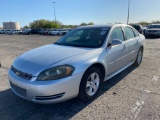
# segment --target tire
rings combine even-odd
[[[96,97],[101,89],[102,85],[102,74],[99,68],[95,67],[90,67],[92,68],[88,69],[82,78],[80,85],[79,93],[78,97],[84,101],[87,101],[85,102],[93,100],[95,97],[96,99]],[[95,79],[92,79],[93,77]],[[91,77],[92,75],[92,78]]]
[[[143,56],[143,50],[144,49],[140,48],[137,54],[136,60],[135,60],[134,64],[135,66],[139,66],[141,64]]]

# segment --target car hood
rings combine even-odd
[[[12,65],[14,67],[22,72],[24,72],[29,74],[36,75],[43,70],[50,68],[53,65],[57,63],[73,57],[78,57],[86,54],[92,51],[93,53],[93,48],[81,48],[68,46],[64,46],[52,44],[50,45],[46,45],[29,51],[16,58]]]

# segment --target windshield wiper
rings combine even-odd
[[[53,44],[61,45],[63,44],[56,42]]]

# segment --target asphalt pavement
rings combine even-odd
[[[88,103],[86,103],[77,98],[65,102],[54,104],[46,105],[36,104],[22,99],[16,96],[11,90],[8,82],[8,78],[7,74],[8,70],[12,63],[15,58],[26,51],[47,44],[55,43],[54,42],[60,38],[55,36],[25,35],[0,35],[0,61],[2,65],[0,68],[0,120],[66,120],[68,119],[77,120],[81,119],[86,120],[160,120],[160,39],[156,38],[152,39],[147,39],[142,64],[137,68],[131,66],[116,76],[104,83],[103,89],[98,97],[94,100]]]

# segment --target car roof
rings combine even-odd
[[[95,25],[81,26],[77,28],[97,28],[110,27],[108,28],[119,26],[129,26],[131,25],[123,24],[111,24],[107,25]]]
[[[160,24],[150,24],[153,25],[160,25]]]

